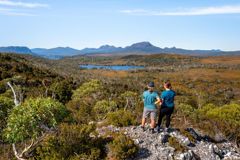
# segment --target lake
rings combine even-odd
[[[144,66],[140,66],[126,65],[94,65],[88,64],[90,65],[80,65],[80,68],[85,69],[100,69],[115,70],[119,71],[122,70],[129,70],[138,69],[142,69],[146,68]]]

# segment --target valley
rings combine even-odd
[[[232,154],[232,158],[239,156],[240,94],[240,69],[239,56],[229,56],[207,57],[172,54],[166,54],[107,56],[91,55],[67,57],[57,60],[46,59],[31,55],[0,53],[0,92],[1,116],[5,118],[1,119],[0,159],[13,159],[17,156],[12,150],[12,144],[16,144],[18,152],[24,151],[24,146],[30,144],[32,140],[38,143],[29,150],[23,153],[22,157],[28,159],[84,159],[105,159],[115,155],[123,159],[123,155],[127,157],[140,157],[145,146],[151,148],[150,138],[151,134],[146,132],[141,135],[139,127],[142,115],[143,103],[141,97],[142,93],[150,81],[154,81],[159,94],[164,90],[163,81],[170,80],[176,93],[176,108],[173,115],[172,127],[174,131],[169,134],[170,138],[166,145],[159,144],[156,151],[165,153],[168,149],[172,157],[176,159],[184,155],[195,154],[199,156],[204,156],[200,149],[206,150],[210,146],[202,148],[206,145],[218,146],[220,157],[229,158],[228,154]],[[141,69],[127,70],[116,70],[100,68],[86,69],[79,68],[80,65],[116,65],[145,66]],[[20,110],[18,108],[23,108],[29,106],[41,108],[43,110],[32,110],[33,117],[39,115],[43,121],[28,121],[27,113],[22,116],[23,121],[14,120]],[[194,140],[189,128],[197,130],[199,134],[208,136],[209,140]],[[14,108],[13,95],[7,83],[11,83],[16,91],[20,106]],[[42,117],[46,103],[57,108],[50,109],[53,117]],[[181,141],[182,136],[191,140],[197,147],[190,147]],[[152,136],[161,144],[161,139],[168,134],[165,133],[160,134],[156,133]],[[37,128],[31,127],[25,128],[24,132],[18,128],[14,128],[13,124],[23,126],[37,126]],[[133,153],[120,152],[125,146],[132,149]],[[209,151],[209,155],[218,159],[219,155]],[[95,131],[111,127],[102,133],[97,133]],[[229,151],[224,151],[224,144],[229,144]],[[141,137],[145,140],[142,144],[136,141]],[[51,118],[57,123],[52,127]],[[127,132],[126,136],[120,130]],[[154,155],[147,155],[153,159]],[[127,143],[120,144],[122,140]],[[29,110],[23,111],[30,114]],[[167,154],[162,154],[166,159]],[[45,137],[40,140],[44,133]],[[104,148],[109,149],[107,153]],[[57,114],[62,115],[61,119]],[[98,134],[102,136],[92,136]],[[118,145],[118,149],[113,147]],[[179,150],[179,146],[184,147]]]

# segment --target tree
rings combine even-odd
[[[7,122],[7,126],[4,131],[4,135],[7,141],[11,143],[13,148],[14,153],[17,159],[22,160],[25,158],[29,157],[28,153],[32,151],[36,147],[37,147],[47,134],[54,131],[58,123],[61,122],[66,115],[66,109],[64,105],[50,98],[38,98],[36,99],[29,99],[22,104],[14,108],[8,118]],[[15,144],[19,142],[26,142],[30,140],[32,142],[27,146],[20,152],[17,150]]]

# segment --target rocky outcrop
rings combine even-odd
[[[138,126],[118,128],[113,126],[108,126],[97,129],[99,133],[102,134],[106,131],[118,132],[122,132],[126,135],[132,138],[136,144],[140,147],[139,153],[135,159],[138,160],[222,160],[220,159],[227,160],[240,160],[240,154],[239,149],[233,143],[226,141],[217,142],[213,142],[212,140],[207,138],[191,128],[185,130],[195,139],[190,139],[182,134],[179,130],[173,129],[167,132],[165,131],[159,133],[156,131],[153,135],[148,129],[144,131]],[[180,152],[173,146],[169,145],[169,138],[171,137],[175,138],[178,141],[180,145],[184,147],[184,151]]]

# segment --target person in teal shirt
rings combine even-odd
[[[148,87],[148,90],[143,92],[144,109],[143,113],[141,129],[142,127],[143,131],[145,130],[144,128],[146,121],[146,117],[147,119],[150,115],[151,123],[151,129],[150,129],[154,134],[155,123],[157,112],[157,108],[156,106],[159,102],[160,104],[160,98],[158,94],[154,90],[154,82],[150,82],[147,87]]]
[[[158,123],[158,132],[160,132],[162,120],[165,115],[166,117],[166,128],[167,132],[170,125],[171,117],[171,116],[174,110],[174,99],[176,95],[176,93],[171,89],[172,87],[171,88],[171,84],[168,80],[168,82],[165,82],[164,85],[165,91],[162,92],[161,97],[161,106],[159,114]]]

